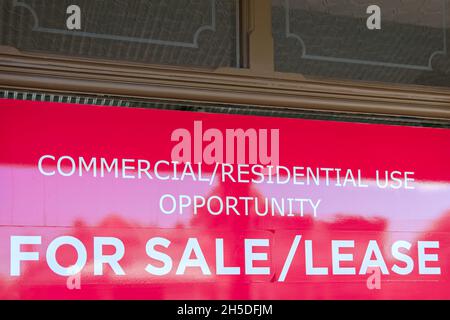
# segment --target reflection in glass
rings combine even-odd
[[[369,0],[334,0],[326,1],[304,0],[273,0],[273,29],[275,48],[275,62],[277,71],[299,73],[312,76],[331,78],[416,84],[438,86],[450,86],[450,60],[447,45],[449,39],[448,26],[449,17],[448,0],[413,0],[409,1],[393,0],[381,0],[376,3],[381,8],[381,30],[370,30],[367,26],[367,19],[372,15],[365,12],[373,2]]]
[[[56,54],[157,64],[215,67],[236,67],[237,48],[236,43],[236,4],[234,0],[120,0],[113,1],[94,0],[0,0],[0,45],[8,45],[24,51],[36,51]],[[72,5],[80,7],[81,29],[69,30],[67,22],[74,12],[67,9]]]

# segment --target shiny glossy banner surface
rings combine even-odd
[[[1,99],[0,104],[0,298],[5,299],[437,299],[450,299],[450,129],[445,129],[192,112],[20,101]]]

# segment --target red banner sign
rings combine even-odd
[[[446,129],[235,115],[19,101],[0,99],[0,298],[7,299],[291,299],[450,299],[450,130]]]

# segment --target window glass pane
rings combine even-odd
[[[314,77],[388,82],[450,87],[450,59],[447,46],[449,42],[449,18],[448,0],[331,0],[326,1],[308,0],[272,0],[273,8],[273,31],[275,47],[275,63],[277,71],[298,73]],[[380,19],[376,19],[379,7]],[[378,30],[377,21],[381,21]],[[369,7],[375,4],[378,8]]]
[[[0,0],[0,44],[12,46],[24,51],[35,51],[56,54],[94,58],[120,60],[145,63],[213,67],[235,67],[237,62],[236,0],[61,0]],[[78,7],[80,19],[77,20]]]

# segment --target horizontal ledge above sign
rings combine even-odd
[[[151,98],[245,105],[281,108],[365,113],[369,114],[411,116],[440,119],[450,119],[450,89],[410,85],[368,83],[347,81],[321,80],[306,79],[300,75],[274,72],[256,73],[248,69],[219,69],[215,70],[148,65],[86,59],[37,54],[27,54],[8,47],[0,47],[0,87],[21,89],[91,94],[102,94],[138,98]]]

